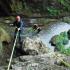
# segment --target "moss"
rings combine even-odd
[[[56,44],[60,44],[60,43],[64,45],[68,44],[68,37],[66,32],[62,32],[62,33],[59,34],[61,35],[57,35],[52,38],[53,40],[52,41]]]
[[[63,45],[64,45],[68,44],[68,40],[69,42],[67,32],[62,32],[60,34],[62,42],[63,40]]]
[[[61,10],[51,7],[47,7],[48,12],[50,15],[57,16],[55,15],[60,15],[61,11]]]
[[[2,28],[0,28],[0,41],[5,41],[9,42],[11,39],[8,33]]]
[[[69,41],[68,38],[67,32],[62,32],[58,35],[54,36],[52,42],[55,43],[55,48],[62,53],[67,54],[65,55],[70,55],[70,48],[65,49],[65,45],[67,45]]]

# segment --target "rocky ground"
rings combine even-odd
[[[48,55],[46,53],[45,55],[31,56],[22,56],[16,59],[19,61],[16,61],[16,64],[12,65],[12,69],[10,70],[70,70],[70,69],[63,66],[61,66],[56,64],[55,65],[56,61],[54,58],[46,56]]]
[[[45,54],[41,55],[38,55],[34,56],[28,55],[30,56],[21,56],[13,59],[12,62],[11,69],[9,70],[70,70],[70,68],[67,67],[62,64],[59,63],[53,56],[49,56],[49,54]],[[3,67],[5,66],[1,67],[0,66],[0,70],[7,70],[7,67]],[[70,57],[67,57],[66,62],[67,60],[69,64],[69,60],[68,60]]]

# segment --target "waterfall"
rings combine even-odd
[[[54,47],[52,46],[51,45],[49,42],[53,36],[60,34],[61,32],[68,31],[70,29],[70,25],[66,23],[62,22],[58,22],[56,23],[52,23],[48,24],[47,28],[45,29],[47,30],[43,30],[40,34],[41,35],[39,35],[43,43],[48,47],[54,50]]]

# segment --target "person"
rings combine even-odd
[[[24,27],[26,27],[26,25],[22,20],[20,16],[16,16],[16,20],[13,24],[16,28],[15,29],[14,40],[18,31],[18,41],[20,44],[21,46],[22,44],[22,37],[21,37]],[[34,24],[33,27],[34,31],[36,31],[36,34],[40,32],[41,30],[41,28],[37,25],[39,24]]]
[[[41,27],[38,26],[38,24],[34,24],[33,26],[34,32],[36,29],[36,33],[39,33],[41,31]]]
[[[21,35],[23,30],[24,25],[25,26],[24,22],[22,22],[22,20],[20,16],[16,16],[16,19],[14,23],[13,22],[13,26],[15,26],[15,27],[14,40],[15,40],[17,32],[18,32],[18,41],[21,46],[22,44],[22,39]]]

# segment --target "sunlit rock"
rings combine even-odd
[[[40,39],[41,38],[36,37],[32,39],[28,37],[24,40],[23,45],[23,47],[24,51],[28,52],[30,54],[40,54],[47,53],[48,52],[48,48],[44,45]],[[36,53],[33,53],[34,52]]]

